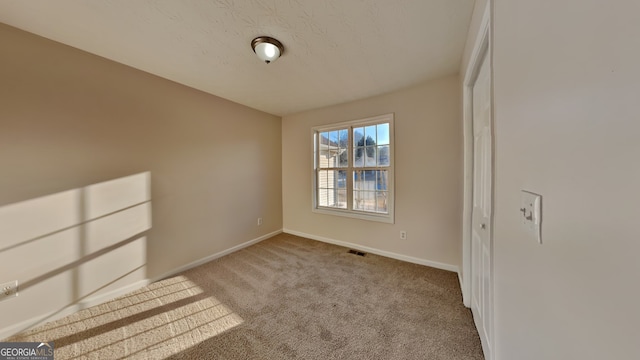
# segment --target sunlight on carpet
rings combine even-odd
[[[7,340],[54,342],[55,359],[154,359],[177,360],[223,359],[232,360],[263,359],[282,360],[299,359],[318,360],[341,359],[358,360],[381,359],[406,359],[483,360],[481,345],[470,311],[463,306],[457,274],[369,254],[365,257],[350,255],[348,249],[286,234],[279,235],[97,306],[89,308],[59,320],[44,324]]]
[[[179,353],[194,345],[218,335],[243,323],[243,319],[232,310],[214,297],[203,292],[201,288],[183,276],[176,276],[99,306],[84,310],[59,321],[50,323],[39,329],[20,336],[20,341],[54,341],[56,359],[69,359],[92,358],[98,359],[165,358]]]

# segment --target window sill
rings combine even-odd
[[[314,208],[311,210],[315,213],[345,217],[358,219],[363,220],[394,224],[395,222],[392,214],[373,214],[369,213],[346,210],[332,209],[318,208]]]

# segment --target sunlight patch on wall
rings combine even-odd
[[[0,282],[19,280],[19,297],[0,302],[0,311],[3,315],[1,333],[8,327],[21,324],[27,327],[33,325],[43,318],[57,314],[69,306],[80,303],[88,298],[106,294],[146,279],[146,231],[151,228],[150,172],[145,172],[0,207]]]

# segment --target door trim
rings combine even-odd
[[[463,231],[462,235],[463,251],[463,270],[462,274],[464,287],[462,289],[464,306],[471,307],[471,227],[473,204],[472,206],[473,178],[473,123],[472,91],[484,56],[489,50],[490,8],[488,0],[487,5],[485,9],[478,34],[476,38],[469,62],[467,66],[466,73],[463,83],[463,124],[464,158],[464,186],[463,195],[464,199],[463,210]],[[491,66],[491,52],[488,53],[490,64]]]
[[[472,227],[473,195],[473,165],[474,159],[473,152],[474,146],[472,92],[483,59],[486,54],[493,79],[493,66],[491,32],[491,6],[492,0],[487,0],[481,21],[478,33],[474,42],[470,58],[463,81],[463,124],[464,158],[463,220],[462,239],[463,260],[462,273],[463,282],[462,291],[464,305],[470,308],[472,295],[471,266]],[[493,111],[493,82],[491,87],[492,109],[492,170],[491,184],[492,190],[492,204],[495,204],[495,193],[494,189],[495,179],[495,126]],[[491,267],[490,272],[492,317],[496,315],[493,309],[493,289],[494,285],[493,264],[493,230],[488,237],[491,245]],[[494,326],[494,317],[489,320],[492,334],[487,334],[489,340],[493,344],[483,344],[483,348],[488,347],[494,350],[491,355],[495,354]],[[494,212],[492,209],[490,229],[494,229],[493,223]]]

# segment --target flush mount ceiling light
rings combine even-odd
[[[281,42],[276,39],[269,37],[265,36],[261,36],[256,38],[252,40],[251,45],[254,51],[259,58],[263,61],[268,64],[278,59],[284,52],[284,47]]]

